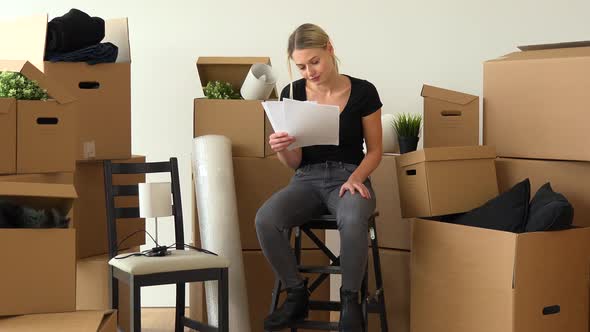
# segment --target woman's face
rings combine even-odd
[[[326,49],[322,48],[300,49],[293,51],[292,58],[303,78],[315,84],[320,84],[328,79],[335,69],[329,45]]]

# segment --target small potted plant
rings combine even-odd
[[[207,99],[241,99],[240,93],[235,92],[231,84],[227,82],[215,81],[209,81],[204,89],[204,93]]]
[[[421,114],[411,113],[400,113],[395,116],[392,124],[397,134],[400,148],[400,153],[402,154],[416,150],[419,139],[419,135],[422,117]]]
[[[47,91],[39,86],[36,81],[30,80],[21,74],[16,72],[3,71],[5,72],[0,72],[0,98],[14,98],[20,100],[47,100],[48,98]]]

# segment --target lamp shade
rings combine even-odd
[[[139,203],[140,217],[145,218],[164,217],[172,215],[171,188],[171,182],[160,182],[156,183],[138,183],[139,195]]]

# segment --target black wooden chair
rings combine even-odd
[[[308,293],[313,293],[332,274],[341,274],[340,257],[334,255],[330,249],[314,234],[313,229],[326,230],[338,230],[337,221],[335,215],[323,215],[318,217],[314,217],[302,226],[294,228],[295,238],[295,253],[299,272],[319,274],[308,288]],[[368,220],[368,230],[370,238],[376,288],[374,294],[370,295],[368,289],[368,263],[365,269],[365,274],[360,292],[364,318],[364,331],[367,331],[369,313],[376,313],[380,317],[380,332],[388,332],[388,327],[381,269],[375,220],[379,213],[375,212]],[[315,244],[332,262],[330,266],[311,266],[303,265],[301,261],[301,247],[302,233],[306,234]],[[311,321],[307,320],[290,325],[291,332],[295,332],[299,329],[338,331],[338,322]],[[310,300],[310,310],[331,311],[340,311],[341,307],[340,301],[316,301]],[[272,296],[270,313],[277,309],[281,288],[281,280],[276,280]]]
[[[178,166],[176,157],[164,162],[134,163],[113,163],[109,161],[104,161],[104,169],[110,266],[111,270],[111,307],[116,310],[118,306],[118,280],[129,285],[130,293],[130,330],[136,332],[141,331],[141,323],[140,312],[141,307],[140,292],[141,287],[168,284],[176,284],[176,299],[175,332],[182,332],[185,326],[201,332],[229,332],[228,311],[228,269],[229,263],[225,258],[206,252],[195,250],[184,250],[188,247],[184,242],[184,235]],[[138,196],[138,185],[113,185],[112,176],[116,174],[146,174],[148,173],[170,173],[172,197],[175,238],[174,250],[170,250],[171,254],[160,257],[148,257],[141,253],[117,255],[118,248],[117,241],[116,223],[118,219],[139,218],[139,207],[131,207],[119,208],[115,207],[115,196]],[[185,317],[185,282],[218,281],[218,328]]]

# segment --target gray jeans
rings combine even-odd
[[[329,161],[324,163],[307,165],[298,169],[288,185],[271,196],[258,211],[256,217],[256,230],[263,252],[276,274],[287,288],[300,285],[303,280],[296,269],[296,259],[286,234],[291,227],[299,226],[326,210],[336,216],[341,243],[340,247],[342,275],[342,287],[347,290],[359,291],[367,262],[368,248],[368,219],[375,209],[376,205],[375,196],[369,178],[363,183],[371,193],[371,199],[365,199],[357,192],[353,195],[347,190],[343,197],[339,197],[340,188],[358,166],[351,164]]]

